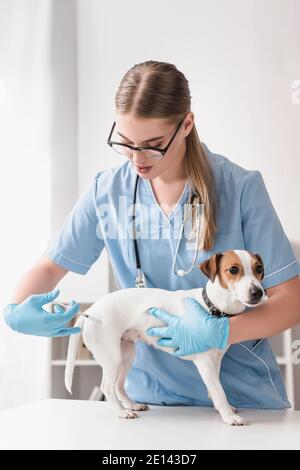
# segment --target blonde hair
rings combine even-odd
[[[132,113],[137,117],[166,119],[167,123],[174,124],[182,120],[190,110],[191,99],[188,81],[183,74],[171,63],[149,60],[135,65],[127,71],[120,83],[115,98],[116,112],[123,114]],[[206,155],[203,149],[194,123],[192,130],[186,138],[186,153],[185,160],[186,170],[196,197],[193,202],[201,203],[203,208],[199,249],[208,250],[213,248],[216,229],[216,202],[213,173]]]

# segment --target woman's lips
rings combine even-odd
[[[138,173],[144,174],[150,171],[152,167],[153,166],[139,166],[135,165],[135,169],[136,168]]]

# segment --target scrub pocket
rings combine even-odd
[[[247,341],[233,345],[229,349],[223,358],[221,372],[221,380],[230,403],[238,407],[270,409],[283,409],[292,407],[286,394],[280,370],[268,339],[264,338],[259,340]]]
[[[269,377],[271,384],[275,391],[279,394],[280,398],[284,403],[286,407],[290,408],[291,406],[287,396],[282,376],[281,371],[271,347],[270,341],[266,338],[258,340],[253,344],[251,349],[251,353],[257,356],[260,361],[265,363],[265,367]]]

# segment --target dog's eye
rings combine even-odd
[[[261,265],[259,265],[256,267],[256,271],[258,274],[262,274],[263,272],[263,266]]]
[[[231,274],[236,275],[239,271],[238,267],[234,266],[231,266],[229,270]]]

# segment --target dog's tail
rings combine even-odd
[[[65,384],[66,388],[71,395],[72,393],[72,384],[75,362],[77,354],[78,344],[82,334],[82,332],[78,334],[71,334],[69,341],[67,358],[65,372]],[[84,316],[80,315],[76,322],[74,326],[82,328],[85,320]]]

